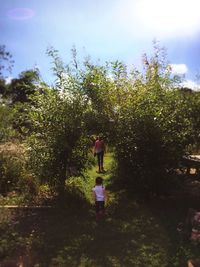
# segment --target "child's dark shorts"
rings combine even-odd
[[[100,213],[98,212],[103,211],[105,210],[105,201],[96,201],[95,204],[96,213]]]

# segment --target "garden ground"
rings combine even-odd
[[[0,212],[0,266],[6,266],[4,262],[21,262],[21,266],[30,267],[50,267],[54,266],[63,267],[145,267],[168,267],[177,266],[182,267],[187,266],[187,259],[198,257],[200,247],[182,237],[177,230],[177,226],[180,221],[184,221],[189,208],[200,209],[199,194],[192,194],[184,188],[181,192],[177,192],[167,197],[152,197],[147,200],[142,200],[133,196],[127,195],[124,190],[115,189],[111,186],[110,179],[112,175],[112,155],[108,153],[105,157],[105,167],[108,171],[103,176],[109,192],[109,198],[107,210],[106,220],[96,223],[94,209],[91,202],[91,187],[93,186],[96,175],[96,168],[94,167],[88,171],[85,180],[80,180],[80,184],[78,190],[76,187],[76,182],[72,179],[67,182],[71,190],[63,203],[49,208],[18,208],[13,209],[1,208]],[[191,186],[195,180],[197,182],[192,175],[187,181]]]

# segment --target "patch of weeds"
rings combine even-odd
[[[1,206],[10,205],[19,205],[23,203],[24,203],[25,197],[24,195],[20,195],[14,191],[12,192],[11,192],[6,196],[4,196],[0,195],[0,204]]]
[[[16,247],[18,251],[23,251],[25,242],[24,243],[24,238],[20,236],[20,234],[11,226],[9,222],[5,222],[0,224],[0,233],[1,237],[0,242],[0,259],[11,257],[16,253]]]

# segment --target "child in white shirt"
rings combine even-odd
[[[96,185],[92,188],[93,200],[95,201],[96,219],[98,220],[105,216],[105,201],[107,197],[106,191],[104,186],[103,185],[103,181],[102,177],[97,177],[96,180]]]

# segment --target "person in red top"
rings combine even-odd
[[[98,171],[96,172],[104,172],[104,165],[103,167],[104,161],[103,162],[105,150],[105,146],[104,142],[100,136],[97,136],[97,138],[95,142],[94,149],[94,155],[98,156],[97,157],[98,167]]]

